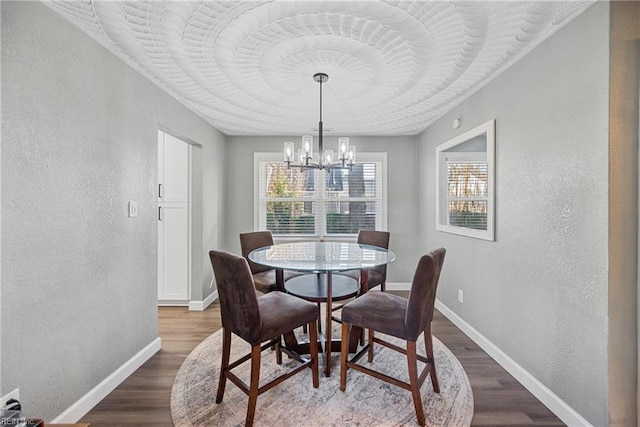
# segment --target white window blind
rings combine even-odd
[[[386,153],[359,153],[358,163],[349,169],[322,170],[301,170],[297,168],[288,169],[281,159],[281,155],[270,153],[255,153],[255,164],[257,172],[256,191],[257,204],[255,225],[260,229],[272,231],[273,235],[286,236],[348,236],[357,234],[360,229],[386,229],[386,206],[384,192]]]
[[[446,161],[446,205],[447,223],[454,226],[483,230],[487,230],[488,184],[488,162],[476,162]]]

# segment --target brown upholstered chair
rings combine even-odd
[[[253,262],[249,260],[248,256],[250,252],[261,247],[272,246],[274,243],[271,231],[256,231],[252,232],[240,233],[240,243],[242,256],[248,261],[255,284],[256,289],[265,294],[272,291],[284,289],[284,281],[290,278],[302,274],[286,270],[283,272]]]
[[[260,297],[256,295],[254,284],[248,262],[243,258],[226,252],[210,251],[209,253],[218,288],[223,332],[222,360],[216,399],[216,403],[220,403],[223,398],[227,378],[249,396],[246,420],[246,426],[253,425],[257,396],[307,367],[312,370],[312,381],[314,389],[319,386],[316,324],[319,314],[315,304],[278,291],[271,292]],[[259,386],[261,351],[273,346],[277,349],[276,360],[279,365],[282,361],[281,350],[302,363],[297,367],[261,386]],[[308,325],[310,333],[310,359],[281,346],[280,336],[304,324]],[[236,335],[251,345],[250,353],[230,363],[231,333]],[[251,361],[250,383],[248,386],[239,378],[230,371],[250,359]]]
[[[385,231],[363,230],[359,230],[357,239],[357,243],[381,247],[387,249],[389,248],[390,233]],[[385,265],[374,267],[367,269],[368,275],[368,282],[365,289],[363,283],[361,283],[364,292],[380,284],[382,292],[386,290],[386,279],[387,265]],[[353,278],[359,281],[361,280],[360,270],[351,270],[339,273]]]
[[[346,304],[342,310],[342,332],[340,390],[345,392],[347,370],[351,368],[411,391],[417,418],[420,425],[425,426],[425,419],[419,390],[429,373],[435,393],[440,393],[434,359],[431,329],[437,285],[445,256],[445,248],[438,248],[421,257],[414,275],[409,296],[405,298],[384,292],[370,292]],[[374,343],[378,343],[395,351],[406,354],[408,366],[409,384],[358,364],[358,360],[367,352],[369,362],[373,362],[373,353]],[[348,344],[351,324],[368,329],[368,343],[352,359],[348,359]],[[374,336],[374,331],[406,340],[406,350],[389,342]],[[416,351],[416,342],[421,333],[424,337],[426,356],[418,355]],[[417,369],[417,359],[426,364],[419,376]]]

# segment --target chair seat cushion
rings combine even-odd
[[[260,292],[265,294],[276,290],[276,272],[273,268],[272,270],[270,270],[254,273],[253,276],[255,287]],[[286,281],[294,277],[304,274],[296,271],[284,270],[284,280]]]
[[[384,276],[379,271],[373,270],[368,270],[368,289],[370,289],[381,284],[384,280]],[[349,270],[343,272],[335,273],[342,275],[350,277],[360,282],[360,274],[361,274],[360,270]]]
[[[403,339],[407,339],[405,328],[405,316],[407,308],[407,299],[389,293],[383,292],[372,291],[346,304],[342,310],[342,321],[365,328],[374,330]]]
[[[278,291],[273,291],[258,298],[259,309],[261,321],[261,332],[260,337],[262,342],[276,337],[317,319],[319,315],[318,307],[314,303],[306,301],[294,296]]]
[[[275,270],[269,270],[253,274],[253,278],[256,289],[261,292],[265,294],[276,290],[276,274]]]

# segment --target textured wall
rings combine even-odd
[[[608,213],[608,3],[597,3],[495,80],[462,103],[420,135],[419,158],[424,167],[420,179],[423,191],[420,203],[420,242],[425,248],[443,245],[448,251],[438,296],[440,300],[486,337],[594,425],[608,425],[607,367]],[[489,242],[435,231],[434,184],[435,146],[491,118],[496,118],[496,242]],[[462,117],[462,126],[453,132],[450,125],[455,117]],[[457,302],[457,289],[464,290],[464,305]]]
[[[356,145],[358,152],[387,152],[388,169],[387,180],[388,197],[387,228],[391,232],[390,247],[398,257],[388,268],[388,282],[410,282],[416,267],[419,256],[417,252],[417,238],[414,225],[418,223],[417,205],[418,193],[417,172],[418,168],[417,153],[417,138],[409,136],[403,137],[350,137],[351,143]],[[299,141],[299,137],[269,137],[229,136],[228,140],[226,209],[225,223],[226,227],[225,241],[227,250],[239,253],[240,249],[238,233],[253,229],[254,201],[254,177],[251,171],[254,152],[282,152],[284,140]],[[335,138],[329,138],[327,144],[335,143]]]
[[[221,169],[225,137],[42,4],[31,2],[2,2],[2,275],[1,347],[2,351],[2,393],[18,387],[27,414],[50,420],[62,412],[157,337],[157,198],[157,131],[159,124],[203,145],[204,178],[215,184],[206,187],[203,203],[203,247],[216,247],[218,235]],[[139,202],[139,218],[127,218],[127,203],[130,199]]]

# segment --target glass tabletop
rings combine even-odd
[[[380,247],[346,242],[325,242],[309,241],[277,244],[253,250],[248,256],[250,260],[256,263],[270,267],[307,272],[336,272],[349,270],[369,268],[390,263],[395,260],[396,256],[392,251]]]

